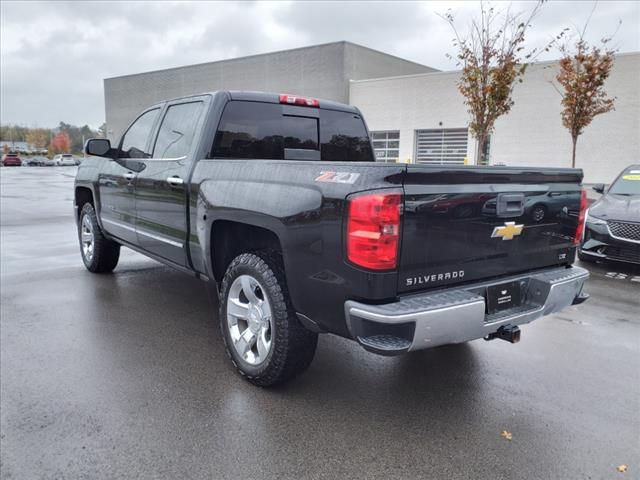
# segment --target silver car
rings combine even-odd
[[[77,165],[76,161],[73,156],[74,155],[68,154],[57,154],[59,155],[54,156],[53,160],[54,160],[56,166],[75,166]]]

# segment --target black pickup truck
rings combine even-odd
[[[519,325],[586,300],[583,288],[588,272],[572,265],[583,228],[586,205],[581,170],[569,169],[387,164],[375,163],[367,127],[358,109],[347,105],[297,96],[250,92],[221,91],[169,101],[148,108],[137,117],[114,148],[107,139],[90,139],[84,147],[90,157],[79,168],[75,184],[75,207],[82,258],[90,272],[111,272],[117,265],[121,245],[217,285],[220,299],[219,320],[227,352],[238,371],[253,383],[264,386],[281,383],[307,368],[314,357],[318,333],[331,333],[354,340],[373,353],[392,355],[480,338],[519,341]]]

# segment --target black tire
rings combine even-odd
[[[220,294],[219,320],[226,351],[237,371],[250,382],[256,385],[266,387],[283,383],[307,369],[313,360],[317,344],[317,334],[305,328],[298,320],[290,299],[280,255],[271,251],[262,251],[253,253],[245,253],[238,256],[231,262],[223,278]],[[270,348],[265,360],[256,365],[248,363],[238,352],[233,342],[227,318],[227,305],[232,284],[240,275],[247,275],[254,278],[264,290],[259,293],[267,298],[271,307]]]
[[[91,203],[85,203],[82,207],[78,224],[78,236],[80,247],[80,252],[85,266],[90,272],[97,273],[107,273],[112,272],[117,265],[120,253],[120,245],[117,243],[105,237],[97,221],[96,213]],[[89,222],[93,236],[93,251],[91,255],[85,253],[83,246],[83,222]]]

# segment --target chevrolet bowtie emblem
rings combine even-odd
[[[524,226],[523,224],[517,225],[513,222],[505,222],[505,225],[496,227],[494,229],[491,236],[493,238],[502,238],[502,240],[512,240],[516,236],[521,234]]]

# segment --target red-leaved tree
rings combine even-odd
[[[572,139],[572,167],[576,166],[576,152],[577,142],[579,137],[596,116],[613,110],[615,97],[608,97],[604,87],[605,82],[610,75],[614,64],[615,50],[608,47],[611,37],[601,39],[601,46],[589,45],[585,39],[586,25],[574,45],[567,42],[558,46],[562,56],[559,62],[559,72],[555,78],[561,88],[556,88],[562,97],[562,107],[561,116],[563,125],[568,129]]]
[[[50,146],[50,150],[54,153],[69,153],[71,146],[71,140],[69,136],[66,132],[62,131],[57,134],[51,139]]]
[[[537,49],[525,50],[525,35],[544,2],[540,0],[529,14],[512,13],[508,7],[503,13],[480,1],[480,15],[472,20],[465,34],[459,32],[453,15],[450,11],[441,16],[449,23],[455,35],[453,45],[458,52],[453,56],[446,55],[457,60],[457,65],[462,68],[460,77],[457,83],[458,89],[463,96],[470,116],[469,128],[477,141],[476,160],[477,164],[485,164],[489,162],[485,155],[485,145],[494,128],[495,122],[499,117],[508,113],[513,105],[512,93],[515,83],[521,82],[529,62],[534,59]],[[564,32],[555,38],[562,38]]]

